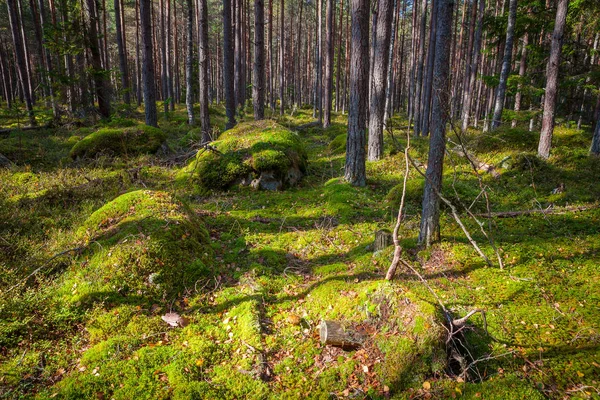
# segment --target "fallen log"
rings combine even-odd
[[[599,203],[594,205],[582,206],[561,207],[553,208],[540,209],[522,210],[517,211],[497,212],[492,212],[490,216],[497,218],[509,218],[527,215],[537,214],[550,215],[557,215],[564,214],[568,212],[577,212],[595,209],[600,207]],[[476,216],[481,217],[488,217],[489,215],[485,213],[480,214],[476,214]]]
[[[364,337],[356,331],[345,327],[339,322],[322,320],[319,327],[320,335],[320,340],[322,344],[335,346],[347,349],[352,349],[360,347],[364,341]]]

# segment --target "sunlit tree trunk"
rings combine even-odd
[[[547,64],[546,73],[546,84],[542,124],[538,149],[538,156],[544,159],[548,158],[550,154],[552,135],[553,135],[555,111],[558,85],[558,78],[560,61],[562,42],[569,0],[559,0],[556,15],[554,30],[552,37],[550,56]]]
[[[125,39],[122,27],[122,23],[121,0],[114,0],[116,35],[119,59],[119,63],[121,78],[121,82],[123,93],[123,100],[125,104],[130,104],[129,75],[127,65],[127,58],[125,46]]]
[[[348,134],[346,146],[345,179],[351,184],[357,186],[364,186],[366,182],[365,151],[366,126],[367,120],[369,69],[369,0],[351,0],[351,45],[349,87],[350,96],[348,112]]]
[[[208,75],[209,53],[208,24],[208,9],[207,0],[199,0],[199,42],[199,84],[200,119],[202,134],[202,142],[205,143],[211,141],[210,132],[209,101],[209,79]]]
[[[323,120],[323,127],[326,128],[331,124],[332,96],[333,82],[333,72],[334,50],[333,32],[334,10],[334,4],[333,0],[326,0],[326,34],[325,69],[325,73],[324,96],[325,100]]]
[[[234,127],[236,123],[235,116],[235,105],[234,82],[234,50],[232,36],[232,13],[231,0],[223,0],[223,68],[224,92],[227,120],[226,129],[230,129]]]
[[[452,19],[454,0],[437,0],[437,27],[433,85],[433,102],[432,111],[431,134],[427,164],[426,178],[422,206],[422,213],[420,231],[418,239],[419,243],[428,246],[440,239],[439,217],[440,199],[437,193],[441,193],[443,165],[446,143],[446,127],[450,113],[449,89],[450,48],[452,37]]]
[[[254,0],[254,57],[253,80],[253,98],[254,120],[260,120],[264,119],[264,101],[265,79],[265,67],[264,40],[264,0]]]
[[[140,12],[141,39],[142,49],[142,81],[144,97],[145,115],[145,124],[151,126],[157,127],[157,119],[156,96],[154,63],[153,54],[152,23],[151,12],[152,0],[139,0]]]

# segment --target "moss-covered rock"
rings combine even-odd
[[[201,221],[184,205],[167,192],[140,190],[121,195],[92,214],[79,229],[76,234],[79,244],[87,246],[81,268],[68,276],[62,287],[63,293],[70,301],[95,301],[98,296],[111,297],[133,296],[156,300],[182,292],[185,287],[190,287],[202,276],[208,274],[211,250],[208,244],[208,234]]]
[[[74,145],[69,155],[74,159],[80,157],[92,157],[100,153],[105,153],[117,155],[132,155],[156,152],[166,140],[166,136],[160,129],[144,125],[139,125],[134,127],[118,128],[103,128],[85,137]]]
[[[254,180],[256,186],[265,189],[275,181],[281,184],[272,186],[276,189],[293,186],[299,181],[306,171],[307,157],[304,147],[299,137],[294,133],[275,123],[268,121],[241,123],[235,128],[226,132],[216,141],[212,144],[213,150],[200,150],[197,156],[183,172],[183,176],[191,176],[203,189],[212,189],[225,190],[235,184],[244,182],[248,184]]]
[[[347,134],[343,134],[337,135],[330,143],[328,146],[329,151],[334,154],[340,154],[345,152],[346,148]]]

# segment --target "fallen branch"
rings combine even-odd
[[[557,215],[564,214],[570,212],[578,212],[596,209],[600,208],[600,204],[595,204],[593,205],[585,206],[553,207],[549,207],[545,209],[536,209],[524,210],[501,212],[492,212],[491,215],[492,217],[501,218],[510,218],[522,216],[527,215],[537,214],[550,215]],[[477,216],[485,216],[488,214],[474,214]]]

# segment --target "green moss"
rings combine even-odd
[[[345,152],[346,150],[347,134],[344,133],[337,136],[329,143],[328,148],[333,154],[340,154]]]
[[[189,176],[203,188],[224,190],[249,176],[257,176],[266,171],[273,171],[276,177],[286,182],[288,170],[292,167],[298,168],[301,172],[306,172],[306,153],[303,145],[297,135],[276,124],[265,121],[242,123],[225,133],[216,141],[212,143],[216,151],[200,150],[197,156],[180,175],[180,179],[184,179]]]
[[[104,128],[87,136],[73,146],[70,153],[71,158],[86,157],[93,157],[101,153],[106,153],[116,155],[133,155],[145,153],[152,153],[157,151],[166,139],[165,135],[160,129],[144,125],[120,129],[114,128]]]
[[[201,221],[171,195],[165,192],[141,190],[122,195],[93,213],[77,232],[79,243],[86,245],[85,259],[80,268],[67,275],[61,293],[72,301],[86,301],[107,297],[112,298],[130,295],[159,299],[162,295],[172,295],[193,284],[197,279],[210,271],[210,250],[207,244],[207,233]]]

